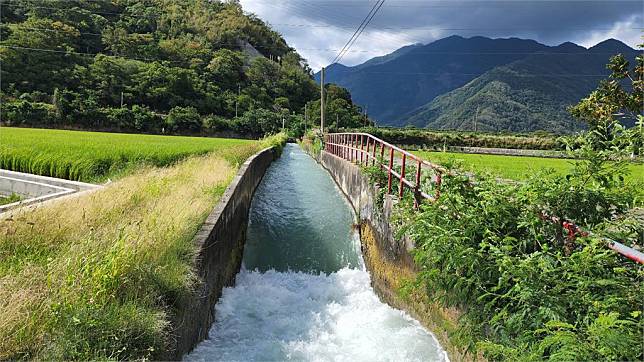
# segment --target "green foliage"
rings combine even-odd
[[[0,195],[0,206],[17,202],[21,200],[22,198],[17,194],[13,193],[8,196]]]
[[[630,69],[630,62],[621,54],[612,57],[607,67],[612,73],[609,79],[602,81],[597,89],[569,110],[574,116],[586,122],[589,127],[589,132],[576,141],[581,144],[581,149],[586,148],[591,151],[607,151],[614,155],[616,150],[621,150],[629,153],[632,157],[644,154],[644,55],[638,55],[634,69]],[[637,123],[636,127],[629,130],[621,124],[630,122]],[[623,84],[628,80],[630,84]]]
[[[302,114],[306,103],[316,98],[317,90],[308,65],[282,38],[259,19],[243,12],[238,2],[214,2],[203,0],[164,0],[101,2],[86,0],[73,0],[73,7],[65,0],[28,0],[4,5],[11,14],[3,16],[1,49],[3,88],[6,103],[16,103],[20,100],[54,104],[57,115],[33,117],[34,108],[43,106],[19,104],[11,107],[7,123],[29,126],[63,126],[77,128],[145,132],[199,133],[206,119],[229,118],[259,109]],[[166,115],[177,107],[184,110],[182,119],[167,126],[148,114]],[[274,126],[252,126],[251,135],[260,135],[281,128],[281,116]],[[206,127],[206,130],[233,131],[234,122],[219,122],[216,127]],[[192,110],[188,122],[185,117],[187,108],[197,110],[200,120],[195,120]]]
[[[477,175],[473,178],[463,174],[444,175],[441,196],[435,203],[422,205],[419,214],[410,216],[403,230],[409,232],[416,244],[414,258],[420,269],[417,283],[430,297],[448,307],[459,307],[463,312],[460,336],[465,336],[470,349],[477,349],[491,360],[524,361],[559,360],[594,360],[627,361],[642,359],[641,332],[644,327],[641,306],[643,291],[641,287],[644,268],[607,248],[607,237],[638,248],[644,245],[644,225],[629,211],[644,206],[644,184],[638,177],[629,182],[625,177],[627,166],[624,157],[641,138],[640,130],[626,132],[614,115],[622,109],[633,111],[629,94],[605,83],[572,111],[587,118],[591,130],[577,137],[570,155],[578,160],[567,174],[539,173],[521,183],[501,183],[493,176]],[[571,238],[564,227],[564,221],[572,221],[591,234]],[[610,65],[615,73],[629,66],[618,56]]]
[[[26,100],[19,100],[15,102],[3,103],[0,109],[1,115],[4,123],[10,126],[21,126],[33,124],[47,124],[56,119],[54,106],[46,103],[42,103],[30,102]]]
[[[437,151],[444,150],[445,147],[477,147],[523,149],[552,150],[564,150],[566,145],[563,138],[557,137],[545,132],[523,133],[493,133],[448,131],[431,131],[423,129],[409,128],[397,128],[365,127],[356,129],[355,131],[369,133],[390,143],[405,146],[405,148],[416,148],[431,149]]]
[[[354,104],[350,94],[348,90],[333,84],[325,84],[325,91],[326,99],[325,110],[326,108],[325,118],[326,122],[325,127],[331,130],[336,130],[342,128],[352,128],[368,126],[372,126],[374,122],[362,114],[362,110],[358,105]],[[321,114],[320,109],[320,103],[319,99],[308,104],[309,118],[312,124],[319,127]]]
[[[421,269],[419,280],[429,295],[447,306],[459,306],[464,310],[464,330],[471,335],[472,349],[479,340],[478,347],[494,360],[637,360],[642,358],[638,333],[644,325],[640,312],[642,291],[637,282],[644,276],[640,267],[607,248],[604,237],[609,236],[628,244],[643,244],[644,227],[626,217],[626,211],[643,203],[642,184],[624,182],[619,164],[603,164],[603,172],[588,168],[586,164],[599,162],[589,160],[581,163],[567,176],[541,173],[521,184],[501,184],[493,177],[477,175],[475,182],[465,175],[444,176],[441,197],[435,204],[425,204],[408,228],[416,243],[415,259]],[[552,223],[544,215],[575,221],[584,229],[593,231],[593,235],[572,240],[567,238],[561,223]]]
[[[194,107],[174,107],[169,113],[165,121],[169,131],[172,132],[177,132],[181,130],[189,132],[200,132],[202,124],[199,113]]]

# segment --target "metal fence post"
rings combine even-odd
[[[394,149],[392,148],[390,148],[390,156],[388,172],[388,194],[391,194],[392,188],[392,175],[394,156]]]
[[[403,199],[402,198],[405,184],[404,183],[405,177],[406,159],[406,155],[407,154],[403,153],[402,158],[402,165],[400,177],[400,181],[399,198]]]

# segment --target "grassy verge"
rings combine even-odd
[[[367,127],[348,131],[353,132],[364,132],[369,133],[390,143],[398,145],[413,145],[433,149],[441,149],[445,146],[468,147],[507,148],[516,149],[557,150],[565,150],[565,145],[562,138],[543,132],[538,132],[521,134],[517,133],[490,133],[480,132],[436,130],[405,128]]]
[[[15,193],[8,196],[6,196],[0,195],[0,206],[9,204],[17,202],[21,200],[21,197]]]
[[[65,200],[32,211],[17,213],[11,219],[0,221],[0,359],[88,360],[93,359],[141,359],[158,357],[169,341],[169,317],[173,305],[189,294],[198,282],[193,271],[195,250],[191,240],[226,188],[241,162],[261,148],[283,142],[284,138],[276,137],[264,142],[256,142],[206,155],[192,157],[166,168],[145,167],[99,191],[76,198]]]
[[[573,160],[548,158],[515,156],[495,155],[436,152],[416,151],[411,152],[429,161],[444,165],[457,163],[466,171],[490,173],[503,178],[517,180],[527,180],[532,176],[547,169],[551,169],[555,175],[564,175],[572,171],[573,167]],[[629,167],[630,174],[626,178],[633,180],[644,180],[644,165],[640,164],[634,164]]]
[[[98,182],[130,173],[142,165],[161,167],[171,165],[189,156],[206,154],[214,150],[244,146],[254,142],[246,140],[168,136],[123,134],[54,130],[1,127],[0,132],[0,168],[85,182]]]

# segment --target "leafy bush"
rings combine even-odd
[[[169,113],[165,121],[168,131],[173,132],[181,131],[196,132],[200,132],[202,124],[200,115],[196,109],[192,107],[174,107]]]
[[[210,132],[217,132],[231,130],[231,125],[230,121],[222,117],[214,115],[204,117],[203,122],[203,130]]]
[[[144,106],[133,105],[131,109],[125,108],[107,108],[102,110],[106,116],[106,121],[105,125],[107,128],[125,131],[152,132],[160,132],[163,125],[161,117],[157,115]]]
[[[640,332],[644,324],[641,314],[642,291],[638,283],[644,275],[642,268],[608,248],[603,237],[610,236],[629,244],[643,244],[644,227],[624,217],[625,211],[642,203],[642,185],[631,185],[624,183],[619,171],[604,164],[604,172],[592,173],[592,161],[583,161],[572,174],[565,176],[539,175],[522,184],[501,184],[493,177],[478,176],[474,182],[466,176],[445,176],[440,200],[433,204],[424,205],[408,229],[416,242],[415,260],[421,269],[417,285],[446,306],[457,306],[465,310],[463,330],[472,335],[470,348],[477,345],[490,358],[496,360],[541,360],[547,358],[558,360],[638,360],[642,358]],[[568,239],[561,224],[550,222],[549,216],[575,221],[584,228],[593,231],[593,236]]]
[[[44,103],[33,102],[26,100],[18,100],[13,102],[3,102],[2,107],[0,107],[2,122],[6,125],[17,125],[15,126],[26,125],[31,126],[55,124],[57,119],[55,110],[52,105]]]
[[[553,136],[542,132],[531,134],[502,134],[448,131],[433,131],[409,128],[405,129],[392,129],[384,128],[366,127],[358,129],[359,131],[369,133],[386,141],[395,144],[440,150],[446,147],[476,147],[499,148],[522,149],[555,150],[564,150],[566,145],[563,138]]]

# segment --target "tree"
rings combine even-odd
[[[243,56],[238,52],[227,49],[220,49],[214,53],[211,60],[206,68],[206,72],[213,82],[219,85],[222,89],[231,90],[237,90],[237,87],[241,85],[244,73],[243,70],[244,63]]]
[[[197,132],[201,131],[202,124],[200,115],[196,109],[192,107],[174,107],[169,113],[165,121],[168,130],[172,132],[179,132],[183,131],[192,132]]]
[[[584,121],[590,126],[584,141],[591,148],[596,151],[616,149],[628,152],[633,156],[643,154],[644,133],[643,129],[644,117],[644,55],[637,55],[635,69],[630,68],[629,62],[623,55],[619,54],[611,58],[607,67],[612,73],[609,79],[602,81],[597,89],[569,110],[574,116]],[[632,122],[636,120],[637,126],[631,129],[625,128],[622,122]]]
[[[348,90],[333,84],[328,84],[325,86],[326,104],[326,126],[333,129],[342,128],[355,128],[373,125],[373,122],[364,116],[363,117],[361,108],[353,103],[351,96]],[[308,103],[309,113],[309,118],[314,125],[319,125],[320,121],[320,99]]]

